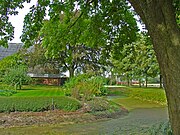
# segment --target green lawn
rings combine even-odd
[[[47,96],[47,97],[54,96],[64,96],[64,92],[60,86],[47,86],[35,85],[37,86],[33,85],[29,85],[27,86],[23,86],[23,90],[17,90],[17,93],[12,96],[19,97],[25,97],[29,96],[33,97],[42,96],[42,97]]]
[[[166,99],[165,92],[163,89],[157,88],[145,88],[129,87],[125,87],[123,88],[111,88],[109,94],[111,95],[115,95],[116,97],[111,99],[112,101],[121,105],[130,110],[138,108],[148,108],[159,107],[163,107],[167,105]]]
[[[79,109],[80,103],[80,102],[75,99],[65,96],[63,89],[59,86],[55,86],[39,85],[26,85],[21,88],[23,88],[22,90],[18,90],[14,93],[10,95],[6,94],[6,96],[2,94],[5,93],[6,93],[13,91],[10,89],[8,90],[6,89],[8,87],[6,87],[2,87],[0,95],[0,101],[1,103],[0,108],[0,112],[4,112],[23,111],[38,111],[49,110],[52,108],[54,108],[62,110],[74,110]],[[7,91],[2,91],[4,90],[2,89],[6,90]]]
[[[145,108],[162,107],[167,105],[166,101],[165,92],[163,89],[157,88],[148,88],[128,87],[123,87],[117,88],[119,87],[115,87],[113,88],[109,88],[109,95],[112,97],[114,96],[115,98],[111,98],[110,100],[123,106],[130,110],[132,109],[139,108]],[[59,86],[55,86],[37,85],[29,85],[21,87],[24,89],[20,90],[17,90],[17,93],[13,94],[11,97],[55,97],[64,96],[64,92],[62,88]]]

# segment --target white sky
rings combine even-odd
[[[25,16],[29,11],[29,9],[31,6],[36,4],[37,0],[31,0],[31,3],[26,3],[22,4],[24,5],[24,8],[22,9],[17,10],[19,11],[19,14],[15,16],[11,16],[10,19],[10,20],[12,24],[15,28],[14,29],[14,39],[11,41],[9,42],[15,43],[19,43],[21,42],[20,37],[22,33],[23,27],[23,21]]]

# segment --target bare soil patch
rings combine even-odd
[[[4,113],[0,113],[0,126],[1,128],[6,127],[15,127],[32,125],[36,125],[53,124],[64,124],[83,123],[87,123],[96,121],[101,120],[105,120],[111,118],[117,118],[128,114],[128,112],[126,109],[122,108],[120,108],[120,110],[116,112],[110,113],[103,112],[99,115],[95,115],[90,113],[88,113],[83,110],[82,109],[74,112],[68,112],[57,110],[41,112],[18,112]]]

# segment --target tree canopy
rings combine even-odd
[[[119,75],[123,76],[128,79],[127,80],[128,82],[133,79],[137,79],[140,83],[142,80],[142,79],[146,79],[146,83],[147,81],[147,77],[155,77],[159,75],[160,75],[159,67],[152,44],[150,38],[147,34],[148,33],[140,33],[142,34],[138,34],[138,38],[136,42],[132,42],[134,43],[124,45],[122,50],[119,54],[112,55],[112,59],[111,59],[114,66],[114,72],[118,73]]]

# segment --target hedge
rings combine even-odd
[[[44,111],[57,109],[61,110],[70,111],[74,111],[80,108],[81,106],[80,102],[77,100],[73,98],[63,96],[61,97],[0,97],[0,112],[16,112],[14,111],[21,112],[29,112],[27,111],[39,112]]]

